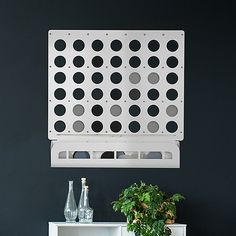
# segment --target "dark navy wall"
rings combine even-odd
[[[185,195],[187,200],[178,206],[178,222],[188,223],[188,235],[194,236],[205,235],[236,235],[234,224],[236,207],[235,199],[236,157],[234,149],[235,141],[235,123],[236,117],[235,102],[236,98],[235,55],[236,29],[235,8],[232,1],[173,1],[167,0],[139,1],[69,0],[65,1],[55,0],[28,1],[24,0],[0,0],[0,120],[1,129],[0,140],[0,235],[47,236],[47,221],[64,221],[63,209],[67,191],[67,182],[70,178],[75,181],[75,193],[78,200],[80,178],[84,176],[89,179],[91,204],[95,211],[95,221],[124,221],[123,216],[113,212],[110,204],[118,195],[121,189],[136,181],[142,180],[148,183],[157,184],[164,190],[170,193],[179,192]],[[47,138],[47,33],[49,29],[183,29],[186,33],[185,122],[185,139],[181,145],[181,169],[51,169],[50,167],[50,143]]]

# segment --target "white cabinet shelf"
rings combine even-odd
[[[131,232],[127,232],[127,227],[126,223],[110,222],[96,222],[89,224],[74,223],[56,222],[49,222],[49,236],[134,236],[134,233]],[[186,236],[186,225],[184,224],[171,224],[173,225],[168,225],[172,232],[171,236]]]

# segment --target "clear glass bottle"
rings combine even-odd
[[[68,222],[75,222],[77,217],[77,208],[74,196],[73,187],[73,181],[69,181],[69,187],[66,203],[65,202],[64,215],[67,223]]]
[[[81,178],[81,191],[80,198],[78,206],[78,211],[79,213],[79,209],[84,205],[84,187],[86,184],[86,178]]]
[[[84,202],[83,206],[79,209],[79,222],[84,223],[92,223],[93,221],[93,210],[89,205],[88,190],[88,186],[84,186]]]

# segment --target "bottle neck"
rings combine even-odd
[[[84,178],[83,177],[81,181],[82,191],[84,190],[84,186],[86,186],[86,179]]]
[[[73,191],[73,181],[69,181],[69,191]]]
[[[88,189],[86,188],[84,188],[84,205],[85,207],[89,207],[89,202],[88,193]]]

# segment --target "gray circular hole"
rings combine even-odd
[[[132,84],[138,84],[140,82],[141,78],[140,74],[136,72],[134,72],[130,74],[129,79]]]
[[[153,84],[157,84],[159,82],[159,78],[160,79],[158,74],[154,72],[152,74],[151,72],[148,76],[148,79],[149,83]]]
[[[172,117],[176,116],[178,112],[178,108],[175,106],[173,105],[171,105],[167,107],[166,112],[168,116]]]
[[[113,105],[110,109],[110,113],[114,116],[119,116],[122,112],[122,108],[118,105]]]
[[[76,105],[73,107],[73,111],[74,115],[78,116],[82,116],[83,115],[85,110],[83,106],[81,105]]]
[[[147,127],[149,132],[152,133],[156,133],[159,129],[159,124],[157,122],[153,121],[152,121],[148,123]]]
[[[75,132],[82,132],[84,129],[84,123],[81,121],[75,121],[73,125],[73,128]]]

